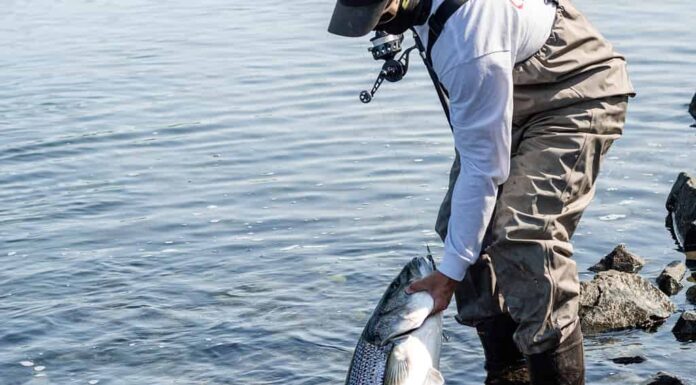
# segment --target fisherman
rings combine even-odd
[[[397,34],[413,29],[428,49],[427,59],[449,98],[449,111],[456,153],[450,176],[449,189],[441,206],[435,228],[445,244],[439,270],[409,286],[408,292],[428,291],[435,300],[434,313],[446,309],[454,293],[457,306],[457,322],[476,328],[484,349],[488,384],[504,383],[510,374],[527,368],[532,384],[584,384],[584,355],[578,317],[579,281],[570,241],[582,214],[592,199],[601,162],[610,146],[622,134],[628,98],[634,94],[627,73],[625,61],[568,0],[338,0],[328,28],[330,33],[351,37],[363,36],[374,30]]]

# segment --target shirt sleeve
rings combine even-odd
[[[494,210],[499,185],[508,178],[510,163],[511,129],[513,98],[512,59],[509,52],[496,52],[450,68],[439,78],[450,95],[450,113],[455,145],[460,157],[461,168],[452,192],[451,211],[444,247],[444,256],[438,270],[445,275],[458,281],[463,279],[470,265],[478,259],[484,236]]]

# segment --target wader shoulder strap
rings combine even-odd
[[[426,58],[432,65],[431,52],[433,47],[440,35],[448,19],[463,5],[469,1],[467,0],[445,0],[429,18],[428,23],[429,28],[428,43],[426,51]]]
[[[431,52],[432,48],[439,37],[447,21],[459,8],[465,4],[468,0],[445,0],[437,9],[434,14],[430,15],[428,22],[429,29],[428,36],[428,44],[426,49],[423,45],[414,28],[413,30],[415,41],[430,77],[436,90],[438,96],[451,129],[453,132],[453,127],[451,123],[449,111],[449,98],[447,90],[440,82],[432,64]]]

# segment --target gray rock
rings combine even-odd
[[[611,361],[615,363],[624,365],[633,364],[637,364],[642,363],[646,361],[646,358],[642,356],[630,356],[626,357],[619,357],[611,359]]]
[[[677,377],[669,373],[665,372],[658,372],[653,378],[643,383],[646,385],[684,385],[684,383]]]
[[[696,285],[690,287],[689,288],[686,292],[686,297],[687,301],[691,303],[696,305]]]
[[[625,244],[620,244],[615,249],[596,264],[588,269],[594,272],[612,270],[610,269],[630,273],[636,273],[644,266],[645,262],[641,257],[630,252],[626,248]]]
[[[657,278],[656,282],[657,282],[659,288],[667,295],[673,295],[680,291],[684,286],[680,283],[686,273],[686,268],[685,264],[677,260],[669,263]]]
[[[675,306],[667,296],[655,287],[647,280],[637,275],[610,270],[605,272],[599,272],[592,281],[581,283],[580,307],[579,312],[583,331],[590,333],[631,328],[644,328],[651,329],[658,326],[676,310]]]
[[[673,328],[672,332],[679,341],[696,341],[696,311],[685,311],[681,316]]]
[[[669,194],[666,204],[668,214],[666,220],[666,224],[681,250],[687,254],[687,259],[692,259],[696,260],[696,181],[691,178],[688,174],[681,172],[678,177]]]
[[[525,366],[519,367],[514,367],[508,368],[497,374],[496,378],[497,382],[491,382],[491,384],[510,385],[531,385],[528,371]]]

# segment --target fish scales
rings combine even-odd
[[[394,344],[388,344],[385,346],[380,346],[372,344],[361,338],[356,347],[346,383],[346,385],[379,385],[383,384],[387,360]]]

